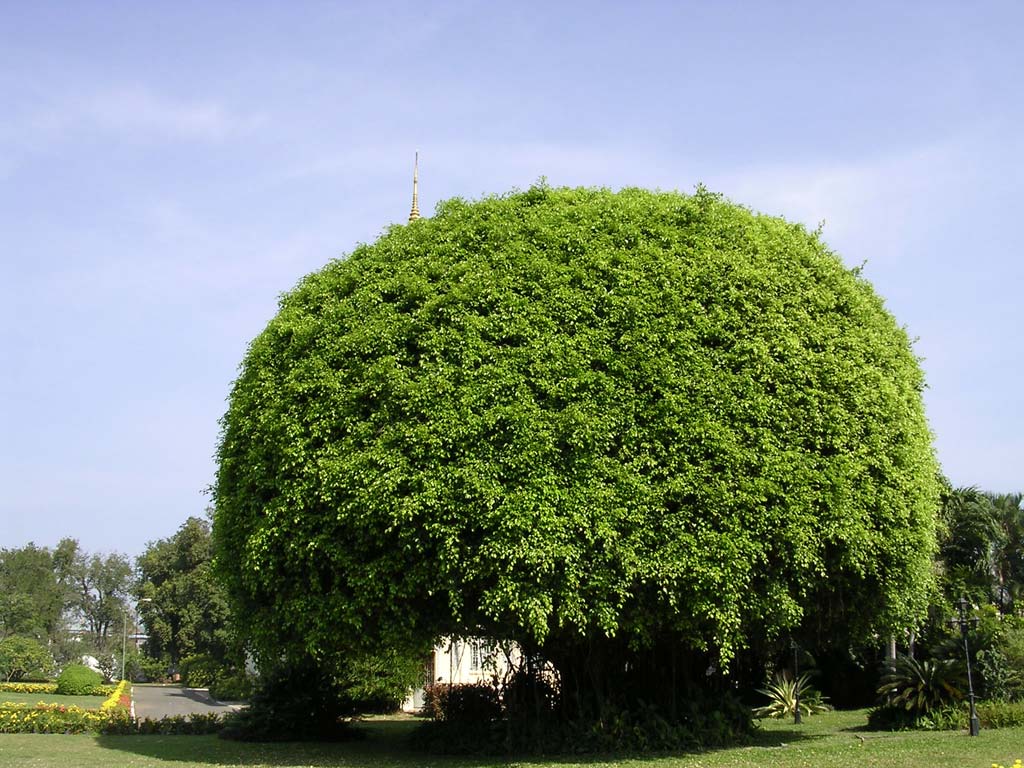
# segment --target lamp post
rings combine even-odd
[[[794,715],[794,724],[802,724],[802,718],[800,708],[800,689],[799,680],[798,653],[799,647],[795,640],[791,640],[791,647],[793,651],[794,661],[794,704],[795,708]]]
[[[968,627],[977,627],[979,620],[978,616],[969,617],[968,612],[971,606],[963,596],[956,604],[958,615],[950,621],[951,625],[959,627],[962,636],[966,661],[969,693],[970,715],[970,721],[969,736],[979,736],[980,726],[975,704],[975,695],[973,687],[971,663],[968,641]]]
[[[125,680],[126,664],[127,625],[127,606],[122,606],[123,620],[122,646],[121,667],[121,673],[120,680]],[[152,598],[143,598],[138,602],[152,602]],[[133,614],[134,624],[137,624],[136,611],[133,610]],[[138,631],[136,627],[136,644]]]
[[[122,646],[121,667],[121,674],[118,682],[125,680],[125,673],[127,629],[127,606],[122,606],[123,620]]]

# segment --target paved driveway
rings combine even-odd
[[[186,715],[194,713],[212,713],[223,714],[238,709],[241,705],[223,703],[213,700],[205,689],[194,689],[171,685],[150,685],[134,684],[133,689],[133,696],[136,717],[140,719],[146,718],[157,719],[165,716],[178,715]]]

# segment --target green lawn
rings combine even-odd
[[[934,768],[939,765],[960,768],[989,768],[994,761],[1009,767],[1015,758],[1024,756],[1024,729],[986,731],[973,740],[963,732],[938,732],[876,733],[857,730],[865,721],[865,711],[817,715],[798,728],[789,723],[766,722],[754,746],[691,754],[638,758],[559,758],[522,760],[512,765],[600,768],[604,766],[649,766],[653,768],[840,768]],[[0,766],[75,766],[83,768],[186,768],[190,766],[344,766],[354,768],[415,768],[435,766],[487,766],[510,765],[502,758],[451,758],[427,756],[407,751],[402,739],[416,723],[386,718],[365,724],[370,736],[364,741],[339,744],[247,744],[223,741],[211,736],[104,736],[0,735]]]
[[[62,704],[68,706],[72,705],[90,709],[97,709],[104,703],[106,696],[75,696],[39,693],[24,693],[0,692],[0,703],[36,704],[42,702],[49,704]]]

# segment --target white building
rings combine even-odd
[[[511,663],[518,655],[516,648],[505,649],[486,638],[469,638],[465,639],[446,639],[436,646],[427,661],[423,683],[440,684],[471,684],[496,680],[502,683]],[[422,709],[424,688],[418,686],[403,703],[403,710],[413,712]]]

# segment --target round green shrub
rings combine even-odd
[[[925,609],[933,549],[937,470],[921,400],[923,377],[910,341],[867,282],[804,228],[736,206],[715,195],[537,187],[507,196],[442,203],[434,217],[398,227],[301,281],[248,351],[222,424],[214,532],[217,558],[248,632],[268,653],[325,657],[386,642],[409,647],[447,633],[516,639],[556,662],[593,657],[623,669],[622,655],[661,641],[726,663],[753,638],[777,636],[802,624],[863,639],[915,624]],[[685,668],[698,683],[709,661],[696,658]],[[646,680],[668,680],[667,669],[648,669]]]
[[[92,695],[104,681],[101,674],[86,666],[78,664],[73,664],[65,667],[58,677],[56,693],[63,695]]]

